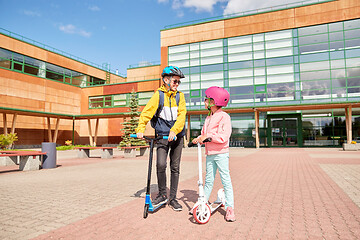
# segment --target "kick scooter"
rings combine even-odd
[[[191,211],[190,210],[189,214],[192,214],[194,218],[199,224],[203,224],[207,223],[210,219],[211,215],[212,214],[220,207],[226,206],[225,205],[225,194],[223,189],[219,189],[217,195],[217,200],[214,202],[210,204],[207,201],[205,197],[203,184],[202,177],[202,159],[201,144],[197,142],[198,153],[198,157],[199,179],[198,183],[199,189],[199,195],[198,200],[195,204]],[[197,145],[190,142],[187,147],[191,147]],[[210,142],[212,138],[208,138],[203,141],[204,142]]]
[[[153,212],[160,207],[166,203],[164,203],[154,208],[151,201],[150,194],[151,173],[152,169],[153,151],[153,150],[155,142],[161,139],[168,139],[168,136],[159,136],[155,138],[151,138],[146,136],[144,136],[144,139],[147,140],[150,144],[150,152],[149,157],[148,174],[146,191],[145,203],[143,217],[146,218],[147,218],[148,214],[148,212]],[[136,134],[130,134],[130,137],[138,138]]]

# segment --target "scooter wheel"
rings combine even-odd
[[[147,218],[148,214],[149,205],[146,204],[144,207],[144,209],[143,218]]]
[[[208,222],[209,221],[211,216],[211,212],[210,208],[208,204],[202,205],[204,204],[199,204],[201,205],[196,206],[193,211],[193,215],[195,220],[200,224],[204,224]]]

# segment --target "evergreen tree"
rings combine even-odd
[[[134,138],[130,137],[130,134],[136,134],[135,129],[137,128],[138,124],[138,119],[140,115],[140,113],[138,110],[139,107],[138,102],[137,94],[133,89],[130,96],[129,108],[130,114],[129,112],[130,117],[125,119],[123,125],[123,129],[122,129],[124,133],[123,138],[119,145],[120,147],[141,146],[146,145],[146,141],[136,138]]]

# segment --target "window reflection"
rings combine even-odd
[[[303,46],[299,46],[300,54],[304,54],[313,53],[321,51],[326,51],[330,48],[329,47],[328,43],[323,43],[319,44],[316,44]]]
[[[275,65],[292,64],[293,62],[293,58],[292,56],[290,57],[282,57],[272,58],[266,59],[266,65],[269,66]]]
[[[298,35],[301,36],[312,35],[316,34],[323,33],[327,32],[327,24],[325,24],[321,25],[314,26],[299,28],[298,31]]]
[[[303,90],[302,92],[302,96],[320,96],[322,98],[328,97],[326,98],[330,97],[327,95],[330,93],[330,89],[318,89],[314,90]],[[322,87],[320,86],[315,86],[318,87]]]
[[[272,92],[289,91],[293,91],[294,89],[294,83],[283,83],[279,84],[268,84],[267,86],[267,90],[268,92]]]
[[[235,87],[231,87],[230,89],[230,93],[231,95],[236,94],[247,94],[252,93],[254,92],[254,88],[251,84],[251,86],[247,86]]]
[[[324,89],[326,89],[331,87],[331,81],[329,80],[323,80],[319,81],[306,81],[302,82],[302,89],[305,90],[320,89],[319,94],[323,94],[325,92],[321,90]],[[317,95],[317,91],[313,91],[312,94],[313,95]]]
[[[344,36],[343,37],[343,32],[341,31],[337,32],[330,32],[329,35],[329,40],[332,41],[342,41]]]
[[[300,74],[300,78],[303,82],[304,81],[319,79],[330,79],[330,71],[328,70],[324,70],[320,71],[304,72],[302,72]]]
[[[229,70],[236,69],[246,68],[250,68],[253,67],[253,61],[241,61],[239,62],[235,62],[229,63]]]
[[[303,37],[299,37],[299,45],[317,44],[318,43],[328,42],[328,34],[318,34],[320,35],[315,35]]]

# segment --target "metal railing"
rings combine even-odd
[[[160,65],[161,62],[159,61],[143,61],[141,62],[137,63],[139,64],[133,64],[129,65],[128,69],[135,68],[146,67],[151,66]]]

